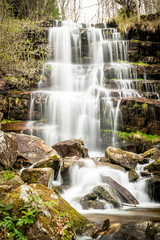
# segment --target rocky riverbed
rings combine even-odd
[[[17,217],[22,214],[21,209],[24,205],[28,204],[26,209],[35,209],[38,213],[33,224],[25,226],[22,232],[29,239],[64,239],[65,234],[70,239],[77,239],[76,235],[84,235],[95,238],[101,235],[101,239],[107,239],[112,236],[112,239],[123,239],[124,234],[135,239],[158,239],[160,230],[159,206],[160,198],[159,170],[160,150],[157,148],[153,148],[146,152],[138,154],[111,147],[106,148],[105,157],[89,159],[88,152],[82,140],[68,140],[57,144],[51,147],[47,145],[40,139],[36,137],[23,134],[11,133],[5,133],[1,131],[0,134],[0,170],[0,190],[1,206],[9,205],[13,207],[8,210],[11,217],[14,213]],[[73,202],[67,203],[62,197],[65,197],[65,192],[69,191],[73,184],[73,179],[71,179],[70,170],[75,167],[82,170],[84,179],[90,176],[85,176],[86,167],[99,172],[101,168],[108,169],[112,169],[112,175],[103,174],[101,182],[93,187],[87,195],[83,194],[78,197],[75,190],[75,201],[81,205],[81,213],[83,213],[84,217],[80,214],[72,207]],[[123,177],[129,175],[129,181],[134,184],[143,179],[146,181],[147,191],[146,193],[150,199],[150,208],[146,206],[142,208],[135,196],[126,187],[121,185],[121,181],[115,182],[114,172],[118,175],[120,171]],[[4,232],[4,224],[1,227],[1,237],[8,233],[8,227]],[[143,171],[137,172],[137,163],[144,167]],[[61,172],[61,185],[57,186],[56,181],[59,177]],[[94,166],[85,165],[89,161],[94,161]],[[136,235],[133,229],[137,229],[141,234]],[[61,198],[59,192],[63,193]],[[2,222],[5,217],[1,217]]]

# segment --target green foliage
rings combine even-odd
[[[39,20],[45,17],[54,18],[56,19],[59,18],[59,10],[57,4],[57,0],[46,0],[48,1],[40,0],[2,0],[1,5],[0,3],[1,11],[1,17],[3,20],[5,16],[11,15],[17,18],[23,19],[23,18],[27,19],[26,18],[34,20]]]
[[[136,15],[133,15],[127,16],[124,10],[122,9],[120,9],[117,14],[117,17],[114,18],[114,20],[118,26],[118,30],[119,29],[121,33],[128,34],[131,29],[135,31],[136,33],[138,30],[145,31],[149,31],[155,33],[155,32],[159,27],[160,23],[160,19],[159,17],[155,18],[153,16],[152,20],[146,16],[141,16],[140,23],[138,23],[138,20]]]
[[[36,220],[37,215],[38,213],[36,209],[30,207],[30,204],[24,204],[23,208],[20,209],[20,216],[13,216],[12,211],[11,211],[13,207],[12,204],[10,204],[4,205],[0,204],[0,239],[19,240],[26,240],[26,239],[23,234],[23,227],[26,225],[32,225]]]
[[[6,181],[12,180],[13,179],[15,175],[14,175],[13,171],[9,170],[7,170],[3,172],[0,176],[0,182],[1,184]]]
[[[44,29],[32,21],[28,20],[21,20],[8,17],[0,26],[1,29],[0,34],[0,74],[11,86],[15,86],[16,89],[21,90],[28,89],[35,81],[39,81],[40,77],[39,76],[39,70],[41,69],[44,62],[48,57],[48,49],[47,40]],[[42,44],[46,46],[42,50]]]

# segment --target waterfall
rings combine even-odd
[[[49,43],[50,59],[44,65],[41,79],[38,90],[32,93],[30,112],[32,122],[31,126],[32,134],[36,135],[43,139],[47,144],[52,145],[60,141],[68,139],[79,138],[83,139],[86,147],[91,151],[101,151],[102,146],[101,133],[101,128],[108,128],[113,130],[117,130],[117,122],[120,121],[119,114],[120,114],[119,107],[121,97],[135,97],[140,95],[132,86],[132,80],[135,76],[134,67],[126,63],[127,57],[128,42],[121,39],[120,35],[115,28],[106,28],[102,29],[89,25],[85,27],[80,24],[69,22],[62,22],[60,27],[57,23],[55,27],[49,29]],[[114,141],[110,141],[112,146],[115,142],[115,136]],[[40,122],[35,122],[38,118]]]

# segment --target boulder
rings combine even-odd
[[[28,240],[43,240],[45,239],[50,240],[71,239],[75,239],[75,233],[79,234],[86,233],[86,231],[93,228],[93,224],[92,224],[84,217],[80,214],[73,208],[59,195],[54,192],[43,185],[39,184],[33,184],[29,185],[23,185],[18,188],[11,193],[8,194],[2,202],[2,204],[12,204],[13,208],[12,210],[13,216],[21,216],[22,214],[21,210],[24,206],[24,204],[29,204],[29,209],[34,209],[39,213],[36,217],[35,222],[31,225],[26,224],[23,228],[23,232],[25,236]]]
[[[111,178],[110,177],[102,176],[103,183],[104,182],[108,184],[115,190],[117,195],[121,201],[122,203],[133,204],[139,204],[139,203],[136,199],[127,189],[123,187]]]
[[[154,160],[156,160],[160,159],[160,149],[156,148],[151,148],[153,149],[150,149],[142,154],[144,158],[150,158]]]
[[[135,170],[134,169],[130,169],[128,174],[129,182],[135,182],[139,177]]]
[[[106,219],[103,223],[103,225],[98,229],[93,231],[92,236],[93,239],[97,238],[96,239],[100,237],[100,236],[104,234],[104,232],[108,230],[110,225],[110,223],[109,219]]]
[[[17,159],[17,151],[18,147],[17,143],[13,137],[13,136],[8,134],[1,131],[0,132],[0,164],[1,164],[3,168],[12,168]]]
[[[25,183],[24,182],[17,174],[13,179],[6,181],[5,181],[1,184],[0,185],[0,198],[4,197],[6,194],[7,193],[12,191],[17,188],[21,185]]]
[[[135,168],[136,164],[143,159],[143,157],[135,153],[124,151],[118,148],[110,147],[108,147],[105,152],[106,157],[109,157],[112,162],[113,163],[119,165],[123,167],[127,170],[132,169],[130,168]]]
[[[8,136],[12,137],[17,144],[18,146],[18,158],[17,162],[21,162],[23,166],[29,166],[33,164],[42,159],[44,159],[47,157],[56,155],[57,157],[61,159],[61,158],[56,151],[51,148],[53,147],[51,147],[46,144],[39,138],[34,136],[23,134],[12,133],[8,133]]]
[[[59,157],[56,156],[58,155],[51,155],[53,156],[48,156],[45,158],[40,160],[33,165],[33,168],[52,168],[54,171],[54,180],[58,179],[57,178],[58,173],[60,169],[61,161]]]
[[[155,239],[155,237],[160,231],[160,223],[156,223],[149,221],[147,222],[131,223],[123,225],[122,225],[121,229],[112,236],[112,239],[115,240],[130,239],[139,240],[143,240],[148,239],[146,240],[151,240]]]
[[[52,183],[52,182],[54,179],[54,172],[52,168],[31,168],[29,169],[24,169],[21,174],[21,177],[23,181],[29,184],[32,183],[39,183],[49,187],[51,187]]]
[[[151,200],[160,202],[160,177],[154,177],[147,180],[148,189],[147,187],[148,190],[148,193],[151,199]]]
[[[78,156],[76,157],[83,158],[88,157],[88,148],[87,150],[84,146],[84,142],[80,139],[72,139],[74,140],[69,140],[63,141],[52,146],[52,148],[56,150],[60,156],[64,158],[67,157]]]
[[[112,204],[115,208],[120,207],[120,204],[116,196],[116,194],[114,190],[113,189],[109,189],[108,187],[108,190],[101,186],[96,186],[95,188],[94,186],[93,193],[94,193],[101,199],[106,201],[108,203]]]
[[[97,195],[93,193],[91,193],[86,195],[80,199],[80,203],[83,209],[91,209],[89,208],[98,209],[105,209],[105,203],[98,200],[97,199]]]
[[[160,158],[156,161],[155,161],[144,168],[146,169],[150,172],[156,174],[160,174]]]

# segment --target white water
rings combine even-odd
[[[159,204],[153,203],[150,199],[147,193],[146,177],[140,177],[140,171],[144,171],[144,167],[149,164],[143,165],[138,165],[136,170],[139,175],[139,180],[135,182],[129,182],[128,173],[123,171],[114,169],[108,166],[97,166],[93,160],[89,159],[81,159],[81,166],[76,165],[70,168],[70,174],[71,184],[69,189],[65,190],[64,194],[61,196],[65,199],[75,208],[82,213],[107,213],[113,208],[112,204],[106,204],[106,209],[100,210],[91,209],[89,210],[83,210],[80,204],[79,200],[88,193],[92,193],[95,186],[102,186],[108,190],[108,184],[104,183],[101,177],[104,176],[108,176],[110,177],[119,184],[125,188],[137,199],[139,203],[138,207],[159,207]]]
[[[128,42],[121,40],[120,35],[116,29],[97,29],[89,25],[83,30],[81,25],[68,22],[62,22],[62,26],[58,27],[59,24],[49,30],[49,40],[50,60],[44,64],[42,77],[38,90],[32,93],[31,106],[30,110],[32,123],[30,123],[31,133],[40,137],[47,143],[51,145],[63,140],[77,138],[82,138],[87,148],[97,156],[102,155],[101,149],[103,145],[101,139],[101,128],[107,128],[116,131],[118,122],[121,121],[120,106],[121,99],[124,97],[142,97],[134,86],[137,75],[134,67],[129,64],[120,61],[127,61]],[[103,166],[96,166],[94,162],[90,159],[83,161],[84,167],[75,166],[71,168],[71,187],[65,191],[63,197],[74,207],[81,212],[96,212],[107,213],[108,209],[112,208],[112,204],[106,204],[106,210],[83,210],[79,203],[79,198],[92,191],[93,187],[99,185],[108,186],[101,181],[101,176],[109,176],[131,192],[139,202],[141,206],[152,206],[146,191],[145,178],[140,178],[139,182],[131,183],[128,180],[128,174],[118,170]],[[82,43],[83,38],[83,34],[86,34],[86,43],[87,58],[84,54],[85,49]],[[109,141],[112,146],[116,145],[116,137],[113,133],[113,138]],[[36,123],[36,118],[41,119],[41,123]],[[35,118],[35,110],[39,115]],[[61,180],[59,175],[58,183],[60,184]],[[112,84],[108,87],[110,81]]]
[[[121,97],[131,97],[140,96],[138,92],[131,88],[131,84],[132,80],[135,76],[134,70],[131,65],[124,63],[118,63],[119,60],[127,61],[127,51],[128,43],[120,39],[120,35],[116,29],[99,29],[89,26],[83,30],[81,25],[69,22],[62,22],[62,26],[50,28],[49,33],[49,38],[50,60],[46,62],[44,67],[41,81],[39,84],[39,90],[32,93],[31,110],[31,120],[35,120],[34,113],[36,109],[39,113],[39,116],[44,124],[43,127],[35,124],[31,126],[33,129],[31,133],[40,137],[48,144],[51,145],[63,140],[77,138],[83,138],[85,145],[91,151],[101,151],[102,142],[101,139],[101,129],[103,126],[103,122],[110,122],[108,128],[115,130],[119,117],[119,106]],[[110,89],[106,87],[104,71],[111,72],[111,79],[115,79],[116,89]],[[83,35],[82,30],[86,37],[87,43],[86,43],[88,62],[84,64],[82,40]],[[111,145],[116,142],[111,140]]]

